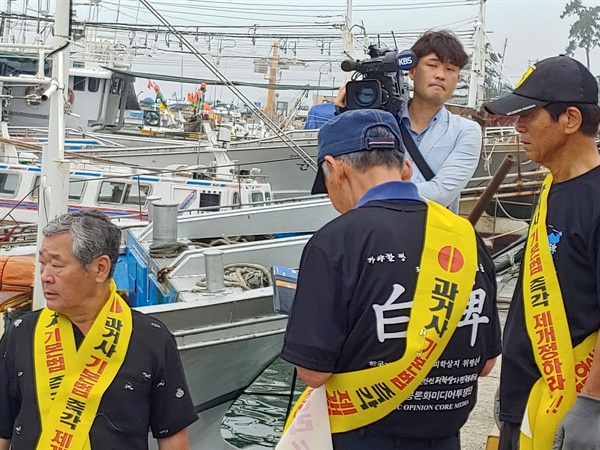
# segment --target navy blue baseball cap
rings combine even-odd
[[[589,70],[582,64],[576,60],[567,56],[561,55],[560,56],[548,58],[538,62],[525,73],[512,94],[502,98],[483,105],[487,111],[497,115],[506,116],[517,115],[543,107],[551,103],[573,103],[598,104],[598,82]]]
[[[318,171],[311,191],[312,195],[328,193],[322,168],[322,163],[327,155],[336,156],[367,150],[387,150],[398,151],[404,155],[405,150],[397,120],[394,115],[386,111],[373,109],[360,109],[347,111],[333,118],[320,128],[318,135]],[[387,128],[394,137],[390,138],[378,137],[367,137],[368,132],[371,128],[379,126]]]

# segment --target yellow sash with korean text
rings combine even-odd
[[[531,221],[523,264],[523,291],[524,307],[527,331],[531,341],[536,364],[542,375],[534,385],[529,396],[520,436],[520,450],[551,450],[558,425],[566,413],[572,406],[588,375],[593,357],[597,336],[597,332],[589,336],[577,347],[573,348],[565,309],[558,279],[550,251],[546,224],[547,200],[552,181],[552,175],[548,175],[541,188],[539,201]]]
[[[424,244],[406,335],[406,351],[400,360],[385,365],[352,372],[333,374],[325,384],[327,409],[332,433],[339,433],[363,427],[383,418],[392,412],[414,392],[427,375],[446,347],[467,307],[475,278],[478,263],[477,244],[472,225],[465,219],[461,218],[435,202],[428,202]],[[299,399],[288,419],[284,433],[297,434],[299,427],[294,426],[294,418],[299,414],[311,391],[307,389]],[[403,288],[395,284],[390,302],[399,297],[403,292]],[[299,425],[306,429],[305,421]]]
[[[125,301],[117,294],[115,283],[111,280],[111,291],[109,299],[100,312],[78,350],[76,348],[71,321],[65,316],[45,308],[41,312],[36,325],[34,339],[34,357],[37,394],[42,429],[36,450],[90,450],[89,433],[103,395],[114,379],[125,358],[133,328],[131,310]]]

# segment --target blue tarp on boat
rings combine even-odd
[[[335,108],[333,102],[313,106],[308,112],[308,116],[305,123],[304,129],[318,129],[323,125],[329,120],[334,117]]]

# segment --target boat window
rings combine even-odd
[[[218,193],[204,193],[200,193],[200,195],[199,208],[205,207],[216,206],[220,206],[220,196],[222,196]]]
[[[86,184],[86,180],[82,179],[70,179],[69,184],[69,195],[68,193],[69,202],[81,202],[82,200]]]
[[[20,175],[17,173],[6,172],[2,172],[0,175],[0,195],[5,196],[10,196],[12,197],[16,195],[19,186],[20,180]]]
[[[265,199],[266,201],[270,201],[271,199],[271,193],[269,192],[265,192]]]
[[[264,197],[262,192],[253,192],[251,195],[251,201],[252,203],[264,201]],[[252,206],[262,206],[265,204],[256,204]]]
[[[86,179],[75,179],[71,178],[69,182],[69,191],[68,198],[70,203],[77,203],[81,201],[83,197],[84,189],[85,191]],[[33,184],[31,192],[31,197],[37,200],[39,193],[39,184],[40,176],[36,174]]]
[[[98,203],[114,203],[121,204],[125,188],[125,183],[121,182],[109,181],[105,181],[101,183],[100,191],[97,198]]]
[[[39,191],[39,184],[40,176],[38,175],[37,174],[34,178],[32,186],[30,193],[30,195],[33,199],[37,199]]]
[[[100,85],[100,83],[101,79],[97,78],[89,78],[88,85],[88,91],[91,92],[98,92]]]
[[[123,203],[133,205],[145,205],[147,197],[150,191],[150,186],[143,184],[139,185],[136,183],[128,184],[126,188],[125,195]]]
[[[74,76],[73,87],[73,91],[84,91],[85,87],[86,77],[76,76]]]
[[[232,202],[234,209],[236,209],[240,207],[240,196],[238,192],[234,192],[233,195],[233,202]]]

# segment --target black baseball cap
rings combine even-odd
[[[505,97],[483,105],[486,110],[494,115],[509,116],[517,115],[546,106],[550,103],[571,103],[598,104],[598,82],[589,70],[582,64],[576,60],[567,56],[561,55],[539,61],[524,74],[513,93]]]
[[[326,155],[337,156],[362,151],[379,149],[397,151],[404,154],[405,149],[396,117],[387,111],[372,109],[359,109],[347,111],[331,119],[320,128],[318,135],[318,171],[311,191],[313,195],[327,193],[324,175],[321,165]],[[374,137],[368,137],[368,131],[375,126],[381,126],[387,128],[394,138]]]

